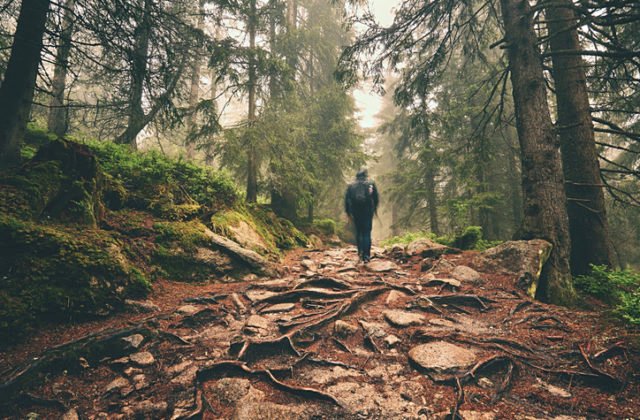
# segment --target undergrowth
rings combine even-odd
[[[412,232],[408,232],[401,235],[392,237],[380,242],[381,246],[403,245],[407,245],[412,242],[419,239],[426,239],[448,246],[465,250],[475,250],[482,251],[500,244],[503,241],[491,241],[487,240],[482,237],[482,228],[478,226],[469,226],[463,230],[459,235],[449,235],[439,236],[431,232],[424,231]]]
[[[640,272],[629,270],[611,270],[605,266],[592,265],[590,274],[576,277],[574,280],[575,287],[584,294],[595,297],[612,306],[612,310],[613,314],[633,325],[640,326]]]

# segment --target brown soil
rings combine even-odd
[[[14,379],[31,378],[14,388],[0,388],[9,402],[0,407],[0,418],[23,418],[29,413],[38,413],[43,418],[57,418],[72,408],[83,418],[399,418],[528,418],[553,418],[563,415],[573,418],[640,418],[640,355],[637,350],[638,335],[595,312],[562,308],[532,301],[514,286],[514,277],[508,273],[481,273],[483,280],[457,288],[429,285],[416,257],[387,272],[372,272],[362,265],[348,271],[356,258],[354,248],[325,250],[297,250],[288,254],[282,264],[283,278],[237,283],[199,285],[160,281],[149,298],[162,309],[154,314],[123,313],[109,318],[84,323],[44,328],[19,345],[0,353],[0,371],[5,385]],[[148,366],[137,366],[131,361],[113,362],[122,355],[106,356],[89,364],[71,343],[100,330],[106,338],[128,327],[151,331],[137,351],[149,351],[156,360]],[[476,352],[477,364],[453,371],[435,372],[418,367],[406,356],[414,346],[442,340]],[[385,321],[384,310],[397,309],[425,316],[422,324],[399,328]],[[192,297],[217,297],[217,303],[187,303],[197,307],[197,313],[175,312]],[[441,257],[457,265],[472,265],[473,252]],[[293,309],[271,314],[261,312],[275,303],[294,303]],[[126,378],[130,386],[105,393],[106,386],[118,377]],[[338,318],[355,328],[344,336],[333,330]],[[34,361],[57,357],[56,363],[42,370],[34,368]],[[238,399],[223,389],[226,385],[245,387]],[[271,292],[252,302],[248,297],[257,292]],[[251,323],[264,322],[263,328],[246,326],[251,316]],[[378,253],[373,261],[386,261],[389,257]],[[145,375],[137,390],[135,375]],[[436,278],[448,278],[448,272],[435,273]],[[392,290],[397,300],[386,303]],[[302,259],[311,259],[314,264],[301,265]],[[391,334],[399,341],[388,345]]]

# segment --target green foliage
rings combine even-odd
[[[312,227],[320,232],[321,234],[329,236],[337,234],[337,224],[334,219],[327,218],[322,219],[318,219],[314,220]]]
[[[416,240],[425,238],[444,245],[466,250],[475,250],[482,251],[497,245],[502,241],[489,241],[482,238],[482,228],[478,226],[468,226],[463,230],[461,234],[454,236],[439,236],[431,232],[423,231],[411,232],[407,232],[401,235],[389,238],[381,241],[381,246],[391,246],[397,244],[406,245]]]
[[[422,231],[416,232],[407,232],[401,235],[388,238],[380,242],[380,245],[384,247],[396,245],[407,245],[412,242],[419,239],[427,239],[437,241],[437,235],[430,232]]]
[[[0,261],[0,300],[5,303],[0,306],[0,334],[5,342],[5,336],[16,332],[15,328],[30,327],[43,319],[52,320],[105,314],[118,305],[126,297],[144,295],[149,289],[149,283],[142,272],[133,268],[122,252],[122,245],[106,232],[92,229],[75,229],[59,226],[44,226],[3,214],[0,217],[0,253],[3,257]]]
[[[200,214],[205,210],[215,210],[233,205],[238,199],[237,189],[229,176],[222,172],[199,166],[187,161],[172,159],[153,151],[142,153],[132,151],[129,147],[108,142],[98,142],[92,141],[87,144],[97,156],[102,169],[111,176],[112,185],[121,184],[131,194],[127,204],[135,207],[144,208],[149,206],[160,215],[165,215],[174,220],[191,217],[195,214]]]
[[[574,282],[575,287],[582,293],[596,297],[612,305],[613,305],[613,313],[631,324],[640,325],[640,272],[629,270],[611,270],[604,266],[591,265],[591,274],[575,277]]]

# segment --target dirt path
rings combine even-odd
[[[395,259],[378,251],[369,266],[357,265],[354,248],[321,250],[297,250],[284,260],[281,279],[255,279],[250,282],[201,286],[161,283],[152,297],[161,311],[149,314],[123,314],[105,321],[59,328],[33,337],[23,346],[2,355],[2,396],[19,395],[0,411],[0,417],[23,418],[35,412],[42,418],[74,417],[87,418],[236,418],[240,419],[305,418],[451,418],[478,419],[507,418],[640,418],[640,356],[629,348],[629,332],[605,323],[596,313],[571,311],[529,300],[514,285],[513,277],[503,272],[473,273],[461,283],[451,275],[455,267],[473,265],[474,252],[443,256],[428,273],[422,272],[420,258]]]

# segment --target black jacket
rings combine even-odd
[[[377,188],[374,182],[364,179],[359,179],[349,185],[345,194],[345,212],[351,217],[361,217],[366,215],[372,217],[377,210],[379,202],[379,196]],[[360,188],[360,184],[364,184],[368,191],[367,198],[364,202],[360,203],[356,200],[355,195],[358,188]]]

